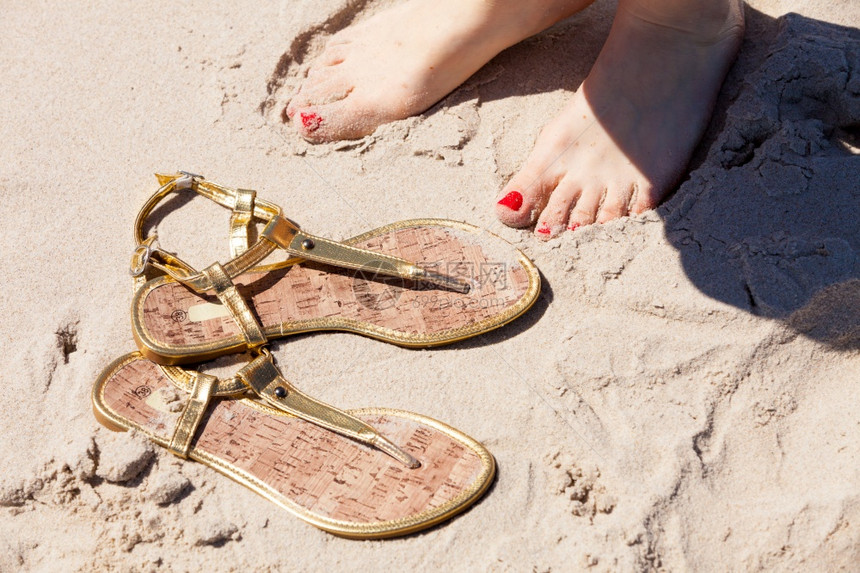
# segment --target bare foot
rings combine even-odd
[[[527,2],[512,0],[409,0],[332,36],[322,54],[310,65],[306,79],[286,108],[287,115],[304,138],[316,142],[355,138],[372,133],[379,125],[419,113],[427,109],[459,85],[502,50],[546,28],[590,4],[592,0],[534,0]]]
[[[718,91],[743,38],[742,0],[621,0],[609,37],[589,75],[566,108],[544,128],[524,166],[503,189],[495,209],[500,220],[509,226],[522,227],[536,222],[535,235],[543,240],[590,223],[607,221],[655,207],[680,179],[708,122]]]

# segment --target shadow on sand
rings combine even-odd
[[[747,35],[739,57],[726,82],[713,122],[695,157],[690,177],[658,212],[664,220],[667,240],[679,251],[686,274],[702,293],[760,316],[781,320],[797,332],[837,348],[860,349],[860,118],[860,31],[791,14],[774,19],[747,8]]]
[[[690,163],[689,175],[657,212],[664,221],[667,240],[678,250],[686,275],[706,295],[756,315],[780,320],[799,333],[837,348],[860,349],[860,91],[860,30],[791,14],[775,19],[746,6],[747,29],[742,48],[724,84],[712,120]],[[492,63],[469,81],[481,84],[481,100],[525,95],[556,89],[574,90],[584,78],[600,47],[610,26],[604,11],[588,11],[541,36],[505,51],[495,59],[505,67],[505,78],[528,77],[529,67],[539,60],[546,85],[515,81],[492,81]],[[603,127],[611,132],[610,122],[602,121]],[[587,45],[591,51],[576,52]],[[635,149],[627,155],[635,160]]]

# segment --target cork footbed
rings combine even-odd
[[[190,457],[210,466],[318,527],[347,537],[383,537],[413,532],[444,520],[472,504],[486,489],[494,474],[494,460],[484,447],[467,436],[432,419],[406,412],[384,409],[367,409],[350,411],[422,462],[418,469],[410,469],[380,451],[246,399],[214,398],[193,439]],[[93,404],[98,417],[108,426],[141,430],[162,447],[168,444],[186,396],[175,387],[162,368],[134,352],[115,361],[102,373],[93,390]]]
[[[360,272],[307,262],[262,272],[248,272],[234,281],[270,339],[295,333],[319,330],[348,330],[406,346],[431,346],[460,340],[499,327],[525,312],[537,298],[541,284],[537,270],[524,255],[500,238],[467,224],[436,220],[416,220],[384,227],[343,242],[408,259],[436,271],[471,281],[471,291],[467,294],[398,279],[364,275]],[[134,335],[142,352],[157,363],[172,364],[199,361],[244,349],[244,339],[236,323],[213,296],[201,295],[165,276],[148,282],[136,294],[132,308]]]

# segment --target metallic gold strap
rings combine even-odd
[[[175,189],[190,188],[199,194],[229,209],[234,209],[236,191],[207,180],[203,176],[184,172],[172,174],[155,174],[161,187],[170,187],[171,192],[174,188],[174,184],[178,182]],[[267,221],[281,212],[278,206],[265,200],[257,199],[253,207],[253,217],[260,220]],[[190,178],[190,183],[184,187],[185,176]]]
[[[187,458],[195,432],[205,413],[217,382],[217,378],[208,374],[196,373],[190,396],[174,430],[171,440],[168,446],[168,450],[175,455],[182,458]]]
[[[158,204],[171,192],[192,186],[194,177],[189,174],[178,174],[173,176],[157,176],[161,186],[145,203],[138,213],[134,226],[134,236],[136,247],[130,271],[134,277],[142,276],[148,264],[172,276],[176,274],[192,274],[196,271],[192,267],[174,255],[153,246],[157,239],[155,234],[144,238],[144,228],[146,220]],[[141,265],[139,260],[135,258],[140,253],[146,253]],[[144,248],[148,245],[148,249]]]
[[[268,222],[260,237],[252,246],[222,266],[231,279],[248,270],[269,255],[275,248],[281,247],[294,256],[337,266],[408,279],[428,282],[467,294],[470,289],[469,283],[456,278],[434,273],[406,260],[377,252],[354,247],[302,232],[296,224],[282,216],[279,208],[274,204],[255,198],[250,209],[254,218]],[[148,239],[143,238],[143,230],[145,221],[158,203],[173,190],[189,188],[226,207],[233,209],[242,201],[237,191],[215,184],[193,174],[180,173],[173,175],[157,175],[162,186],[146,203],[138,215],[135,225],[135,239],[139,250]],[[143,267],[148,263],[199,292],[204,292],[211,287],[205,276],[177,257],[159,249],[152,248]]]
[[[228,208],[233,209],[237,206],[237,192],[205,180],[201,176],[184,172],[173,174],[156,174],[161,187],[147,200],[137,215],[134,226],[134,240],[138,251],[148,241],[155,241],[155,235],[144,237],[145,223],[157,206],[172,192],[187,189],[193,190],[199,194]],[[143,273],[147,263],[178,280],[187,284],[199,292],[205,292],[205,288],[199,288],[200,274],[190,265],[175,255],[157,248],[152,248],[143,267],[133,264],[133,274],[137,276]],[[252,217],[267,222],[280,213],[280,209],[272,203],[255,198],[251,207]],[[238,257],[237,265],[248,269],[267,256],[275,247],[264,241],[257,241],[256,246],[260,246],[251,257]],[[224,265],[231,277],[238,276],[233,271],[233,266],[229,263]]]
[[[253,218],[253,208],[256,192],[252,190],[242,189],[236,189],[235,204],[230,222],[230,247],[231,257],[236,257],[245,252],[249,246],[249,228]]]
[[[420,464],[416,459],[383,436],[371,426],[349,414],[315,399],[301,392],[284,379],[274,363],[270,353],[264,349],[261,355],[241,369],[236,375],[241,379],[265,401],[271,406],[319,426],[376,448],[386,453],[411,468],[418,468]]]
[[[197,377],[199,373],[195,371],[186,369],[176,366],[171,366],[159,365],[159,367],[167,376],[176,388],[181,390],[187,393],[191,393]],[[237,397],[242,394],[248,392],[248,386],[235,375],[233,377],[225,379],[217,379],[211,396],[219,397]]]
[[[163,264],[151,257],[150,264],[199,293],[207,292],[213,288],[210,279],[203,273],[197,271],[174,256],[171,264]],[[228,277],[233,278],[242,274],[264,259],[279,246],[263,236],[243,253],[223,264],[223,268]],[[264,229],[264,234],[269,228],[277,227],[279,236],[297,232],[298,226],[279,216],[273,218]]]
[[[374,251],[358,248],[310,234],[302,231],[296,226],[292,225],[289,234],[278,233],[285,227],[276,220],[284,218],[276,217],[263,232],[262,237],[271,241],[289,253],[305,259],[333,265],[338,267],[353,269],[411,280],[428,282],[463,293],[468,293],[470,289],[469,283],[456,278],[446,276],[426,270],[404,259]]]
[[[266,343],[267,339],[263,332],[262,328],[243,297],[239,293],[231,279],[219,263],[215,263],[202,272],[222,304],[226,307],[235,321],[239,326],[250,350]]]

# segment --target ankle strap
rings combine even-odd
[[[222,206],[232,209],[231,226],[231,251],[234,258],[225,267],[232,278],[251,267],[274,250],[274,246],[268,249],[259,247],[249,254],[247,244],[248,228],[254,219],[268,221],[280,216],[281,210],[275,204],[256,198],[255,192],[246,190],[233,190],[205,180],[202,176],[186,172],[180,172],[174,175],[156,174],[161,187],[147,200],[138,213],[134,225],[134,239],[137,246],[133,254],[130,271],[133,276],[140,276],[151,266],[201,292],[200,283],[202,276],[190,265],[178,257],[155,246],[157,242],[157,234],[144,238],[144,225],[154,210],[170,193],[190,189]],[[244,235],[245,248],[239,247]]]
[[[412,280],[428,282],[462,293],[468,293],[471,285],[463,280],[432,272],[404,259],[351,246],[303,232],[296,223],[282,216],[281,209],[274,204],[254,197],[252,206],[247,205],[247,191],[230,189],[205,180],[201,176],[185,172],[172,175],[156,175],[162,185],[144,205],[135,220],[134,235],[137,246],[132,257],[131,272],[133,276],[141,276],[149,264],[198,292],[205,292],[213,288],[210,280],[178,257],[156,247],[157,236],[143,237],[144,223],[156,206],[171,192],[191,189],[223,206],[234,210],[234,219],[247,220],[248,225],[255,219],[266,221],[267,225],[256,242],[245,250],[235,249],[241,252],[222,265],[225,273],[231,279],[245,272],[264,259],[278,247],[297,258],[292,263],[311,260],[344,268],[360,270]],[[241,214],[251,212],[251,218]]]

